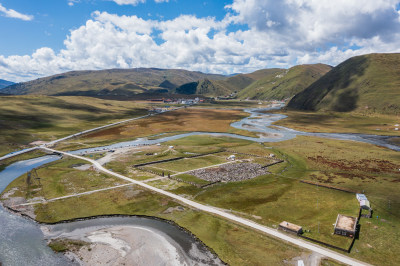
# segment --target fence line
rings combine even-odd
[[[314,182],[305,180],[300,180],[301,183],[304,183],[317,186],[323,187],[325,188],[337,190],[345,192],[354,194],[359,193],[359,192],[346,189],[332,186]]]
[[[332,245],[315,239],[311,238],[298,234],[299,237],[303,238],[316,243],[332,248],[348,253],[349,253],[351,248],[347,249],[343,249],[343,248]],[[353,241],[354,243],[354,240]]]
[[[179,160],[187,158],[187,159],[210,155],[222,152],[223,151],[215,151],[217,152],[213,152],[202,154],[198,154],[186,157],[178,157],[167,159],[155,161],[133,165],[133,167],[139,167],[148,165],[161,163],[173,161]]]

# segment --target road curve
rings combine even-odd
[[[111,171],[103,167],[97,162],[91,159],[61,151],[56,150],[42,146],[39,148],[52,152],[56,152],[68,156],[87,161],[93,164],[98,169],[103,172],[127,181],[169,197],[187,205],[214,215],[225,218],[237,223],[257,230],[272,236],[288,242],[330,258],[349,265],[369,265],[369,264],[356,260],[328,249],[300,239],[287,235],[276,230],[263,225],[258,224],[254,222],[217,209],[211,206],[204,205],[174,194],[127,177]]]

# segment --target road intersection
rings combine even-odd
[[[39,148],[49,152],[57,153],[86,161],[90,163],[101,172],[111,175],[129,182],[147,189],[161,194],[171,198],[193,208],[206,212],[210,214],[225,218],[226,219],[262,232],[279,239],[312,251],[340,262],[350,265],[370,265],[365,263],[317,245],[292,236],[287,235],[275,229],[259,224],[255,222],[226,212],[211,206],[205,205],[185,198],[161,189],[154,187],[143,182],[132,179],[104,168],[100,163],[94,160],[81,156],[62,151],[54,150],[43,145]]]

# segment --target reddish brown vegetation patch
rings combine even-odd
[[[226,110],[204,109],[182,109],[174,111],[168,112],[153,116],[126,124],[96,132],[86,135],[86,138],[99,138],[114,139],[122,137],[136,137],[168,132],[187,131],[196,131],[225,132],[229,130],[232,122],[243,118],[245,114],[237,110]]]
[[[383,173],[381,172],[390,173],[399,173],[398,169],[400,168],[400,165],[397,165],[387,160],[373,159],[363,159],[356,161],[349,161],[344,159],[336,160],[331,160],[326,158],[322,156],[317,156],[315,157],[306,157],[310,160],[317,164],[321,165],[325,165],[329,167],[346,171],[353,170],[365,172],[376,173]]]

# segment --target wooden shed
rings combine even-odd
[[[345,236],[353,238],[355,236],[356,232],[357,222],[357,218],[349,216],[338,214],[334,229],[334,234]]]
[[[302,234],[303,232],[302,227],[298,225],[294,224],[284,221],[279,224],[279,229],[281,229],[287,232],[298,234]]]

